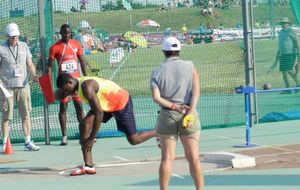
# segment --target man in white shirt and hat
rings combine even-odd
[[[38,82],[38,78],[36,75],[36,71],[35,67],[32,62],[32,55],[26,43],[19,41],[19,37],[20,33],[19,30],[18,25],[14,23],[9,23],[6,28],[6,32],[7,40],[0,45],[0,81],[7,89],[12,95],[11,97],[5,97],[0,91],[0,108],[2,112],[2,122],[1,124],[3,141],[2,150],[4,153],[6,150],[6,146],[7,140],[9,136],[9,122],[13,120],[14,100],[18,106],[19,113],[22,120],[22,126],[25,138],[24,151],[37,151],[41,148],[37,146],[31,140],[30,132],[31,130],[30,116],[31,106],[30,89],[28,81],[29,76],[28,73],[29,72],[34,82]]]

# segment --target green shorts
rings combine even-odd
[[[11,120],[13,119],[14,105],[14,100],[16,100],[19,111],[19,113],[22,119],[25,119],[30,117],[31,105],[30,88],[29,87],[26,87],[22,88],[9,88],[8,91],[14,96],[7,98],[1,92],[0,99],[0,104],[2,111],[2,116],[3,120]]]
[[[201,129],[201,126],[200,121],[198,117],[198,113],[194,113],[196,117],[196,121],[194,125],[190,128],[187,128],[183,127],[182,123],[184,116],[184,115],[176,111],[171,110],[162,108],[160,111],[157,121],[157,133],[160,135],[190,135],[195,133]]]
[[[280,56],[280,60],[279,64],[280,63],[279,69],[281,72],[290,71],[288,70],[293,70],[295,67],[296,58],[296,54],[283,54]]]

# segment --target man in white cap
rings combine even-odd
[[[2,151],[5,152],[6,148],[6,144],[9,134],[9,123],[13,118],[14,100],[16,100],[19,109],[19,113],[21,117],[23,130],[25,137],[25,142],[24,151],[37,151],[41,148],[37,146],[31,141],[30,132],[31,127],[30,118],[31,105],[30,96],[30,89],[28,81],[28,71],[31,75],[31,77],[34,82],[38,82],[38,78],[36,75],[36,70],[32,62],[32,56],[26,43],[19,41],[19,37],[20,33],[17,24],[13,23],[9,23],[6,28],[6,32],[7,40],[0,45],[0,81],[8,90],[12,95],[12,97],[5,97],[0,92],[0,101],[2,112],[2,124],[1,122],[3,140]]]
[[[177,38],[171,36],[164,40],[162,45],[162,49],[165,59],[161,65],[153,70],[150,81],[150,86],[152,93],[153,100],[161,107],[157,121],[157,131],[159,138],[161,153],[161,162],[159,172],[160,190],[167,190],[172,172],[172,164],[175,158],[175,154],[176,144],[179,136],[185,151],[185,156],[189,164],[190,172],[193,178],[195,186],[197,190],[204,190],[204,180],[199,155],[199,149],[200,131],[201,127],[196,108],[200,94],[200,89],[199,76],[193,62],[180,59],[181,44]],[[185,126],[182,124],[185,116],[190,115],[195,116],[195,123],[191,125]]]
[[[78,27],[78,32],[75,36],[74,39],[80,42],[81,45],[84,51],[84,54],[90,54],[91,52],[91,46],[93,42],[90,35],[89,36],[88,32],[91,28],[89,24],[86,20],[81,20]]]
[[[268,72],[274,69],[277,65],[279,62],[279,70],[282,74],[283,80],[286,88],[290,88],[290,85],[288,77],[289,75],[295,82],[297,87],[298,86],[300,85],[298,78],[297,79],[298,72],[300,65],[300,44],[296,33],[290,26],[290,21],[287,17],[283,17],[280,22],[282,29],[279,33],[279,40],[278,49],[274,63],[271,67]],[[282,94],[289,94],[293,92],[286,90],[288,91],[283,91]],[[295,65],[297,59],[298,61],[296,65],[296,69],[295,70]]]

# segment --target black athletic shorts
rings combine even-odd
[[[127,135],[131,135],[136,133],[137,132],[136,128],[136,124],[133,110],[133,106],[131,97],[129,95],[129,99],[128,102],[125,107],[122,110],[114,112],[107,113],[109,112],[104,112],[103,123],[105,123],[111,119],[113,117],[115,118],[117,125],[118,130],[126,134]]]

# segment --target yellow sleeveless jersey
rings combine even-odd
[[[112,112],[119,111],[123,109],[127,103],[129,98],[129,93],[118,85],[112,81],[104,79],[97,77],[81,77],[77,79],[79,82],[78,93],[83,102],[88,103],[87,99],[84,97],[81,86],[84,81],[89,80],[94,80],[98,83],[99,87],[97,94],[98,99],[100,103],[100,105],[103,111],[108,112]]]

